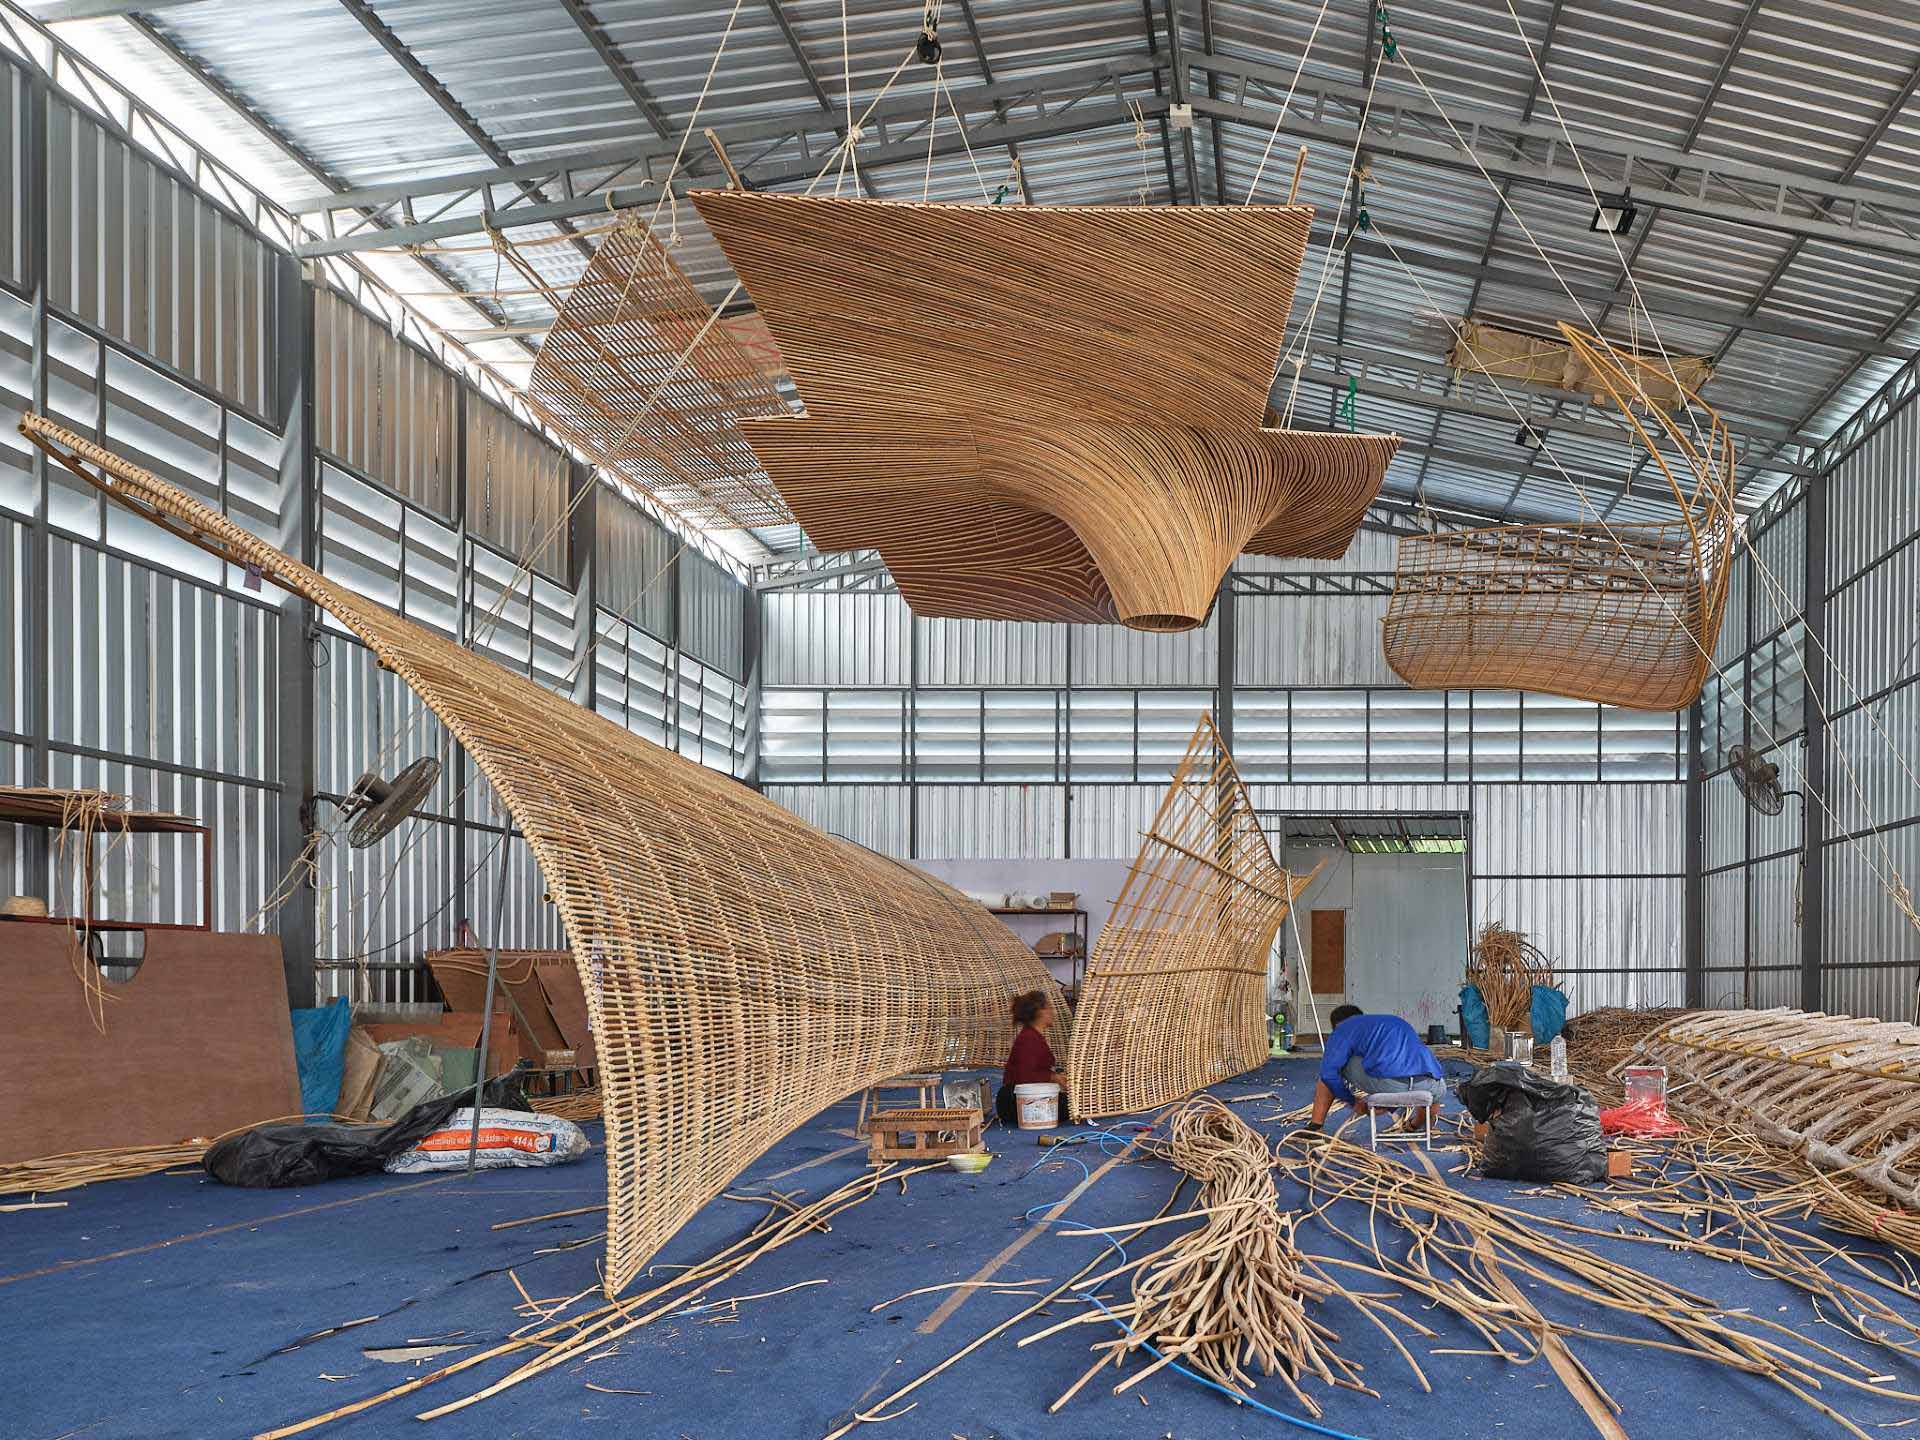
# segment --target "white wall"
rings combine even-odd
[[[1452,1030],[1464,971],[1467,927],[1465,881],[1459,854],[1355,855],[1327,847],[1288,847],[1286,867],[1300,874],[1324,858],[1325,867],[1298,904],[1299,940],[1311,951],[1311,912],[1318,908],[1346,910],[1346,993],[1343,997],[1317,996],[1323,1023],[1329,1001],[1346,1000],[1368,1011],[1398,1013],[1423,1033],[1429,1024],[1444,1023]],[[1311,1011],[1295,1020],[1298,1028],[1312,1029]],[[1293,955],[1291,929],[1283,937],[1289,958]]]
[[[1089,951],[1098,938],[1130,866],[1131,860],[1103,859],[1065,860],[975,858],[916,860],[924,871],[967,893],[1073,891],[1080,895],[1080,906],[1088,912]],[[1037,915],[1006,918],[1017,935],[1029,945],[1051,931],[1071,929],[1071,917]],[[1064,984],[1069,979],[1070,963],[1064,958],[1049,959],[1049,967]]]

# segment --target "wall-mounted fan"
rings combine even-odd
[[[441,775],[441,763],[436,756],[423,756],[409,764],[389,781],[372,770],[361,775],[340,805],[341,813],[353,821],[346,837],[350,846],[357,849],[369,848],[389,834],[419,807]]]
[[[1783,789],[1779,782],[1779,767],[1766,759],[1757,750],[1745,745],[1734,745],[1729,753],[1731,777],[1748,804],[1759,813],[1771,816],[1782,812],[1786,795],[1801,795],[1800,791]]]

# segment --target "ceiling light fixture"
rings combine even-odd
[[[1590,231],[1622,235],[1630,233],[1638,212],[1631,200],[1630,192],[1622,192],[1617,198],[1600,198],[1590,221]]]

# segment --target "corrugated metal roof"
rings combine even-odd
[[[893,76],[887,102],[928,107],[935,141],[950,143],[957,128],[936,87],[1022,86],[1114,59],[1130,72],[1082,104],[1168,99],[1175,75],[1135,70],[1150,56],[1167,66],[1174,15],[1195,98],[1207,97],[1206,50],[1267,77],[1219,92],[1252,107],[1247,120],[1198,118],[1191,132],[1197,197],[1184,174],[1186,137],[1156,116],[1021,143],[1022,180],[1037,204],[1241,201],[1260,172],[1259,200],[1283,199],[1299,142],[1266,126],[1297,68],[1303,85],[1360,86],[1380,56],[1369,6],[1287,0],[950,0],[941,7],[941,67],[906,64],[924,9],[911,0],[281,0],[268,19],[248,0],[199,0],[154,11],[144,25],[221,84],[314,167],[349,188],[472,171],[595,147],[677,139],[693,119],[725,129],[805,117],[843,128],[850,90],[856,119]],[[1537,329],[1584,317],[1613,339],[1715,357],[1718,370],[1706,394],[1739,432],[1828,434],[1899,364],[1827,337],[1838,331],[1920,345],[1920,260],[1644,205],[1633,234],[1616,239],[1589,230],[1589,197],[1522,181],[1500,195],[1469,165],[1363,153],[1371,233],[1320,285],[1321,250],[1302,273],[1290,334],[1315,304],[1314,341],[1398,353],[1435,365],[1410,322],[1423,309]],[[1918,195],[1920,10],[1821,0],[1409,0],[1389,8],[1400,55],[1378,75],[1377,106],[1443,107],[1597,135]],[[1363,392],[1363,423],[1398,428],[1410,442],[1387,476],[1387,493],[1497,514],[1576,517],[1584,501],[1550,463],[1515,446],[1511,421]],[[296,200],[319,188],[313,176],[169,65],[133,22],[105,19],[62,27],[87,52],[158,77],[152,99],[197,134],[225,139],[242,170],[271,196]],[[862,169],[869,192],[892,198],[1020,198],[1005,145]],[[1664,506],[1644,476],[1622,495],[1628,449],[1547,426],[1554,455],[1613,520],[1659,517]],[[538,326],[548,302],[471,239],[443,247],[435,263],[503,321]],[[732,273],[688,205],[662,214],[677,231],[675,258],[712,301],[728,293]],[[1347,195],[1347,150],[1316,142],[1300,186],[1328,232]],[[1743,504],[1755,505],[1788,477],[1764,462],[1774,442],[1750,438],[1743,450]],[[563,293],[581,270],[578,248],[564,242],[525,249],[544,283]],[[1651,292],[1692,302],[1685,315],[1603,302],[1629,272]],[[1308,377],[1296,422],[1330,424],[1337,397]],[[408,296],[443,326],[474,324],[472,306],[422,293]],[[507,375],[524,368],[525,346],[501,338],[476,343]],[[370,32],[382,26],[444,93],[444,105]],[[895,121],[862,144],[918,144]],[[794,526],[756,537],[777,551],[803,542]],[[1010,104],[1016,120],[1058,115],[1023,96]],[[696,135],[686,160],[709,177],[717,166]],[[1604,192],[1619,181],[1597,157],[1590,178]],[[412,267],[391,257],[383,268],[405,289]],[[789,169],[802,158],[789,141],[775,155]],[[559,233],[551,225],[514,232],[518,241]],[[477,214],[473,196],[435,213]]]

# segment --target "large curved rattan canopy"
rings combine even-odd
[[[669,1236],[763,1150],[823,1106],[864,1085],[902,1072],[960,1064],[1001,1064],[1011,1039],[1010,998],[1043,987],[1064,1016],[1059,990],[1035,956],[975,901],[906,866],[819,831],[745,786],[659,747],[326,579],[145,470],[42,418],[29,415],[20,428],[58,461],[131,508],[232,564],[250,566],[335,616],[421,697],[491,782],[527,839],[562,918],[587,998],[605,1107],[608,1185],[606,1291],[617,1294]]]
[[[1178,631],[1203,622],[1227,567],[1240,552],[1327,558],[1343,554],[1398,445],[1397,437],[1267,429],[1261,424],[1313,214],[1309,207],[1041,207],[928,204],[728,191],[692,197],[765,317],[807,407],[807,416],[743,420],[742,429],[796,517],[821,549],[876,548],[914,611],[943,617],[1122,622],[1137,628]]]
[[[1680,519],[1665,524],[1612,525],[1598,521],[1493,527],[1406,537],[1400,542],[1393,593],[1383,625],[1384,653],[1391,668],[1414,688],[1513,688],[1647,710],[1675,710],[1694,703],[1710,671],[1727,598],[1734,539],[1733,442],[1718,414],[1664,368],[1563,323],[1561,332],[1657,468],[1678,507]],[[1649,392],[1670,396],[1676,389],[1683,400],[1674,408],[1648,402]]]
[[[1210,714],[1203,714],[1099,936],[1077,1009],[1068,1091],[1076,1115],[1094,1117],[1136,1112],[1177,1101],[1193,1091],[1263,1064],[1269,1051],[1266,998],[1269,955],[1290,907],[1319,871],[1293,876],[1276,859],[1256,811]]]

